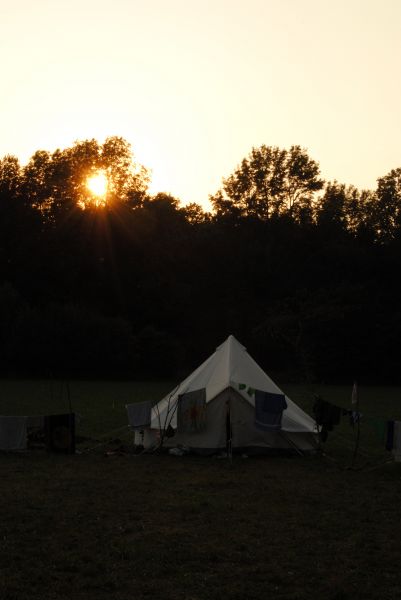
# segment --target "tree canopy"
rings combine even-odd
[[[134,161],[130,145],[121,137],[110,137],[101,145],[95,140],[78,141],[70,148],[53,152],[41,151],[36,152],[21,172],[21,192],[29,201],[32,206],[38,209],[49,219],[55,219],[58,213],[67,213],[78,208],[89,208],[93,199],[87,185],[88,178],[98,172],[103,171],[108,181],[107,204],[111,205],[124,203],[134,206],[140,205],[146,195],[150,177],[147,169]]]
[[[137,162],[127,141],[113,136],[100,145],[96,140],[77,141],[72,147],[52,152],[38,150],[24,167],[15,156],[5,155],[0,161],[0,369],[3,374],[32,374],[44,377],[48,372],[85,376],[176,377],[191,369],[230,333],[237,336],[268,371],[285,379],[348,381],[356,377],[389,382],[399,380],[401,321],[401,284],[398,277],[401,259],[401,169],[394,169],[379,179],[376,190],[362,190],[335,181],[323,183],[318,164],[299,145],[287,150],[268,146],[255,147],[211,199],[213,210],[209,213],[196,203],[183,206],[178,198],[166,193],[148,194],[149,172]],[[108,181],[106,203],[97,206],[87,185],[88,177],[104,171]]]
[[[259,148],[253,148],[249,156],[243,159],[240,165],[231,176],[223,180],[223,187],[210,199],[214,209],[219,216],[247,216],[265,220],[275,215],[287,214],[294,218],[300,218],[303,212],[310,212],[312,200],[315,192],[319,191],[323,186],[323,182],[319,177],[319,164],[307,156],[307,152],[299,146],[293,146],[288,150],[263,145]]]

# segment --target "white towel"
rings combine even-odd
[[[27,417],[21,416],[0,416],[0,449],[8,451],[17,450],[25,450],[27,446]]]
[[[43,429],[44,427],[44,421],[45,419],[43,415],[34,415],[32,416],[28,416],[27,419],[27,427],[30,428],[39,429]]]

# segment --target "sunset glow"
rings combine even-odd
[[[331,3],[318,0],[216,0],[212,3],[178,0],[145,2],[77,0],[46,1],[21,0],[17,3],[6,3],[0,19],[0,44],[7,59],[3,65],[0,122],[0,155],[14,154],[25,164],[35,151],[69,147],[74,141],[94,138],[100,141],[117,134],[130,142],[139,161],[154,172],[151,192],[168,191],[184,203],[197,202],[208,208],[208,199],[249,152],[262,144],[287,148],[296,143],[307,149],[311,157],[319,162],[323,178],[374,190],[377,179],[399,165],[401,149],[401,80],[399,76],[401,0],[340,0]],[[101,180],[91,189],[95,199],[103,194]],[[48,48],[58,48],[54,55]]]

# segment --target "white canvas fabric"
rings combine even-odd
[[[214,353],[169,394],[153,407],[150,429],[145,433],[145,448],[158,442],[160,431],[170,426],[177,431],[177,404],[179,396],[189,392],[205,388],[206,392],[206,427],[203,431],[190,434],[181,434],[176,431],[176,435],[164,440],[164,445],[170,447],[181,444],[190,448],[210,451],[225,448],[227,437],[227,418],[232,429],[232,448],[290,448],[294,446],[301,450],[310,450],[317,447],[317,431],[315,421],[285,395],[287,407],[283,412],[281,430],[272,432],[260,431],[255,427],[254,389],[277,394],[284,394],[280,389],[261,368],[231,334],[224,343],[218,347]]]

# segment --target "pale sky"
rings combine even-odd
[[[295,143],[307,149],[309,156],[319,162],[323,178],[372,189],[376,187],[376,180],[401,164],[401,0],[12,0],[0,0],[0,50],[2,58],[0,108],[0,155],[16,154],[24,165],[37,149],[67,148],[76,140],[95,138],[102,142],[109,135],[121,135],[131,144],[136,159],[154,172],[151,192],[167,191],[185,203],[197,202],[207,206],[208,196],[219,189],[223,177],[229,176],[253,146],[269,145],[287,148]]]

